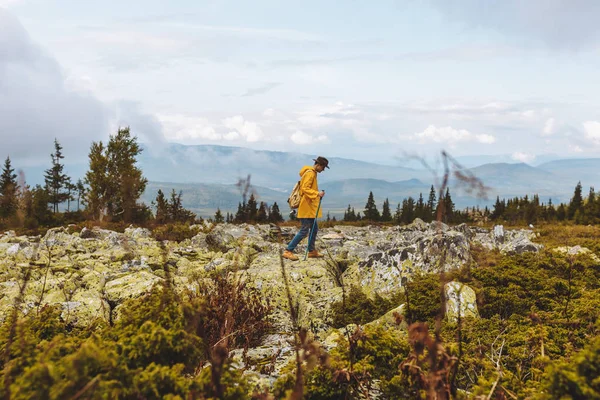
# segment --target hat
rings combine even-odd
[[[319,156],[315,159],[313,159],[314,162],[324,167],[329,169],[328,164],[328,160],[324,157]]]

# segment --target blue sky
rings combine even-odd
[[[430,156],[444,149],[456,156],[503,155],[510,160],[534,163],[549,154],[559,157],[596,157],[600,148],[600,27],[594,19],[600,14],[600,2],[549,0],[486,2],[474,0],[344,1],[132,1],[0,0],[0,109],[0,133],[6,153],[25,164],[46,163],[56,136],[71,158],[85,158],[92,140],[104,140],[121,125],[129,125],[143,142],[158,148],[168,141],[189,144],[218,144],[346,157],[388,164],[407,154]]]

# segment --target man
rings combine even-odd
[[[318,230],[318,225],[315,220],[315,216],[318,218],[323,217],[321,208],[316,216],[321,198],[325,195],[325,191],[319,191],[317,181],[317,173],[323,172],[325,168],[329,168],[327,159],[320,156],[314,160],[314,166],[304,166],[300,171],[301,180],[300,187],[301,198],[297,213],[297,217],[301,222],[301,228],[289,244],[283,254],[284,258],[294,261],[300,259],[294,253],[295,248],[304,237],[311,233],[308,245],[308,258],[320,258],[324,256],[315,249],[315,243]],[[312,228],[313,232],[310,232]]]

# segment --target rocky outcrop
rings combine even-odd
[[[168,273],[177,290],[185,290],[197,279],[201,279],[214,271],[225,270],[244,274],[275,304],[275,324],[282,330],[289,329],[288,302],[282,279],[280,252],[284,245],[277,241],[282,237],[289,238],[296,232],[296,228],[265,225],[248,225],[213,224],[194,227],[199,234],[180,243],[155,241],[147,229],[130,227],[121,233],[95,228],[74,232],[72,227],[51,229],[42,237],[17,236],[13,231],[0,235],[0,320],[10,311],[25,269],[32,268],[31,279],[25,292],[25,309],[39,302],[61,304],[66,316],[75,324],[85,325],[95,318],[117,318],[120,304],[127,299],[143,295],[154,285],[164,280]],[[321,252],[327,254],[324,259],[291,262],[284,260],[292,296],[298,301],[300,322],[314,331],[325,331],[330,327],[330,304],[341,299],[342,291],[340,284],[361,286],[367,293],[385,295],[399,289],[415,273],[445,271],[460,267],[471,260],[470,247],[474,241],[487,248],[518,252],[539,250],[539,246],[531,242],[532,231],[507,231],[497,226],[491,231],[461,225],[454,227],[436,223],[426,223],[417,219],[412,225],[389,228],[338,226],[321,230],[317,244]],[[474,304],[473,296],[469,295],[459,304]],[[296,250],[302,257],[306,247],[304,242]],[[466,308],[460,315],[466,315],[473,310]],[[47,285],[41,290],[44,276]]]
[[[502,225],[495,225],[491,231],[481,229],[477,229],[473,238],[473,242],[478,243],[488,250],[492,250],[496,249],[503,253],[510,254],[522,254],[526,252],[538,252],[544,247],[531,241],[536,238],[536,234],[531,230],[524,229],[507,231]]]

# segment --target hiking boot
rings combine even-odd
[[[325,256],[321,254],[316,250],[314,250],[309,252],[308,253],[308,258],[322,258]]]
[[[290,260],[295,261],[299,260],[298,256],[295,255],[295,254],[288,250],[285,250],[283,253],[282,257]]]

